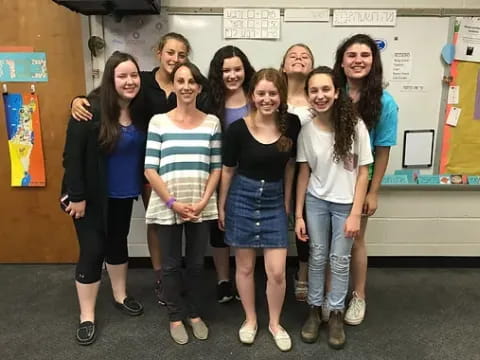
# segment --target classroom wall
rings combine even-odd
[[[480,256],[480,237],[477,232],[480,227],[480,194],[476,191],[465,191],[448,188],[411,189],[384,187],[380,194],[378,212],[370,219],[367,231],[367,239],[369,255],[374,256]],[[417,8],[473,8],[480,9],[480,1],[446,1],[442,0],[436,1],[397,1],[393,0],[373,1],[334,1],[300,0],[295,2],[295,7],[339,7],[362,8],[368,7]],[[164,1],[163,5],[177,8],[186,7],[248,7],[292,7],[292,0],[265,0],[260,3],[255,0],[245,0],[241,1],[227,0],[210,1],[204,0],[189,1],[185,0]],[[136,204],[132,221],[132,229],[129,241],[129,248],[132,256],[148,256],[148,250],[145,243],[146,235],[144,223],[144,211],[140,204]],[[295,248],[292,236],[289,255],[295,254]]]
[[[480,256],[480,237],[477,232],[480,227],[480,196],[478,191],[462,191],[449,188],[421,190],[423,189],[406,190],[399,188],[383,188],[379,200],[379,208],[375,216],[370,219],[367,231],[369,254],[373,256]],[[243,0],[239,1],[229,0],[163,0],[161,5],[178,9],[183,8],[216,7],[292,7],[292,2],[297,7],[321,7],[380,8],[384,7],[418,9],[480,9],[480,1],[476,0],[400,1],[389,0],[377,1],[354,0],[346,1],[334,1],[300,0],[293,2],[289,0],[265,0],[260,3],[256,0]],[[144,222],[144,212],[141,202],[136,202],[134,209],[129,244],[130,255],[134,257],[148,256],[148,249],[146,243],[146,228]],[[292,238],[289,254],[294,255],[295,251]],[[99,26],[99,19],[93,19],[94,28]]]
[[[255,0],[162,0],[162,6],[179,7],[274,7],[304,7],[359,8],[443,8],[451,9],[456,8],[465,8],[480,9],[480,1],[476,0],[382,0],[298,0],[294,1],[290,0],[265,0],[261,1]]]

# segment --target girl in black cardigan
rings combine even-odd
[[[68,202],[65,210],[73,219],[80,247],[80,254],[76,269],[76,285],[80,308],[80,321],[76,336],[78,343],[84,345],[91,344],[95,339],[96,330],[95,315],[95,305],[100,282],[102,265],[105,260],[111,282],[115,307],[132,316],[143,314],[143,305],[132,297],[127,296],[126,287],[128,260],[127,238],[129,230],[133,201],[140,195],[143,183],[142,174],[145,138],[145,128],[131,116],[131,104],[138,94],[140,86],[140,79],[138,65],[132,56],[124,53],[116,52],[107,60],[101,85],[95,96],[90,98],[93,119],[88,122],[79,122],[71,118],[68,125],[63,164],[65,169],[63,184],[63,192],[68,195]]]

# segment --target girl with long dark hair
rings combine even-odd
[[[309,315],[301,331],[302,340],[306,342],[315,342],[318,336],[318,331],[321,321],[320,310],[323,305],[330,311],[328,323],[329,334],[327,343],[334,348],[342,348],[345,342],[345,334],[343,328],[343,318],[346,294],[348,290],[350,255],[352,245],[360,230],[360,220],[368,182],[368,166],[373,160],[371,152],[368,132],[364,123],[358,119],[352,105],[351,101],[336,81],[330,68],[322,66],[312,71],[307,78],[305,90],[316,115],[313,120],[304,126],[299,134],[297,161],[300,167],[297,182],[297,192],[295,216],[295,230],[298,238],[303,241],[309,241],[310,246],[308,303],[310,307]],[[331,283],[325,297],[324,290],[326,271],[330,271]],[[304,217],[304,207],[306,214],[306,227]]]
[[[374,164],[370,167],[369,178],[370,182],[363,207],[363,215],[361,225],[361,230],[355,241],[352,252],[352,276],[353,290],[352,297],[345,315],[345,322],[350,325],[358,325],[363,321],[366,309],[365,292],[367,273],[367,254],[365,236],[368,218],[376,212],[378,203],[378,192],[388,164],[390,148],[396,144],[398,115],[398,106],[392,96],[383,89],[383,72],[379,49],[374,41],[370,36],[363,34],[356,34],[343,42],[337,49],[334,68],[334,72],[340,87],[346,90],[360,116],[369,130],[372,150],[374,155]]]
[[[79,122],[71,118],[68,125],[63,164],[65,169],[63,184],[63,191],[69,198],[65,211],[74,218],[74,223],[80,246],[80,254],[76,269],[76,285],[80,308],[80,322],[77,330],[76,339],[80,345],[92,344],[96,336],[95,305],[101,277],[102,265],[104,261],[110,278],[115,306],[126,314],[134,316],[144,313],[142,304],[127,294],[126,287],[128,252],[127,244],[133,201],[141,193],[142,185],[141,169],[143,165],[144,146],[146,137],[144,123],[132,116],[131,105],[138,94],[140,86],[140,77],[137,63],[131,55],[115,52],[106,63],[101,85],[98,92],[99,98],[91,99],[92,107],[92,119],[88,122]]]
[[[220,120],[224,131],[228,128],[231,123],[247,115],[249,109],[248,92],[251,78],[255,72],[248,59],[244,53],[237,47],[230,45],[221,48],[215,53],[211,61],[208,76],[210,92],[211,109]],[[230,278],[229,264],[230,252],[229,246],[225,243],[223,233],[219,228],[216,221],[211,223],[210,236],[210,243],[213,248],[213,257],[217,274],[217,301],[220,303],[226,303],[233,299],[234,295],[233,287]]]
[[[183,35],[173,32],[169,32],[161,37],[157,46],[157,50],[156,55],[158,60],[159,66],[150,71],[140,71],[140,75],[142,83],[139,94],[132,107],[132,111],[147,125],[153,115],[170,111],[176,106],[176,95],[174,91],[171,76],[173,68],[180,63],[186,62],[191,51],[191,47],[189,42]],[[162,272],[160,246],[158,241],[156,225],[150,223],[147,227],[147,234],[148,246],[155,276],[155,282],[154,289],[157,300],[160,305],[165,305],[162,293]],[[79,97],[73,100],[72,105],[72,117],[78,120],[89,120],[92,114],[88,110],[89,103],[87,99]],[[197,104],[200,109],[207,112],[208,105],[207,92],[203,91],[197,98]],[[142,192],[142,197],[145,209],[148,203],[151,192],[149,184],[146,184]]]

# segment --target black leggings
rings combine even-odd
[[[105,229],[101,221],[93,215],[89,214],[88,203],[86,210],[86,217],[74,220],[74,223],[80,247],[80,254],[76,269],[75,277],[78,282],[85,284],[93,283],[99,281],[101,277],[102,265],[104,261],[109,264],[114,265],[125,264],[128,260],[128,251],[127,238],[129,231],[133,203],[133,199],[122,199],[108,198],[108,210],[107,229]]]

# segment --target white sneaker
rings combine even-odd
[[[365,299],[358,298],[357,292],[353,291],[353,296],[349,303],[346,313],[345,312],[344,322],[349,325],[357,325],[361,324],[364,319],[366,310],[366,303]]]

